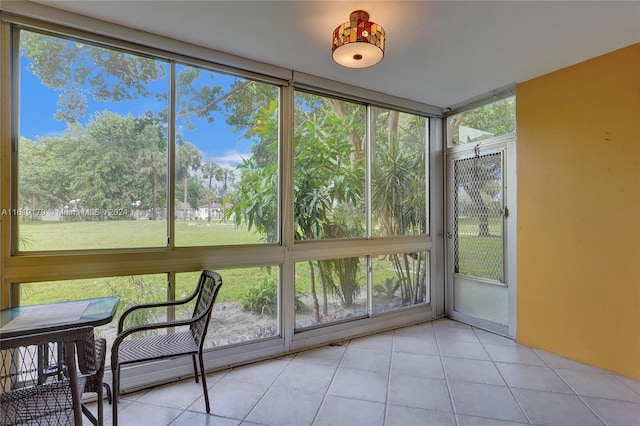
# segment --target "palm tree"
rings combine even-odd
[[[163,173],[166,169],[166,153],[159,149],[154,147],[150,147],[141,151],[140,150],[138,161],[141,166],[140,171],[151,176],[152,178],[152,200],[151,219],[153,220],[157,219],[157,213],[158,193],[160,189],[160,179]]]
[[[212,181],[214,180],[218,181],[219,179],[221,169],[215,161],[209,161],[202,166],[203,177],[208,180],[207,197],[208,205],[207,218],[209,222],[211,219],[211,203],[213,200],[214,194],[212,191]]]
[[[425,128],[424,119],[420,117],[399,117],[395,114],[389,114],[386,135],[378,135],[379,141],[376,147],[372,179],[372,207],[382,236],[420,234],[426,233],[425,158]],[[402,303],[415,304],[423,300],[425,293],[424,281],[426,270],[424,252],[395,254],[390,257],[400,283]]]
[[[188,202],[188,190],[189,172],[191,169],[195,171],[201,166],[202,155],[198,149],[192,143],[184,142],[179,144],[176,151],[176,164],[178,173],[182,176],[184,190],[183,199],[184,206],[186,207]]]
[[[222,183],[220,190],[220,197],[221,203],[222,217],[225,218],[224,210],[225,200],[229,187],[229,185],[235,181],[235,176],[232,170],[224,167],[219,167],[217,171],[215,176],[217,181]]]

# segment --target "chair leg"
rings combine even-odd
[[[103,426],[104,424],[104,411],[103,400],[104,396],[103,391],[103,387],[99,385],[97,392],[97,407],[98,417],[97,415],[98,426]]]
[[[194,373],[195,382],[198,383],[199,378],[198,377],[198,371],[196,363],[196,355],[194,354],[193,353],[192,357]]]
[[[204,397],[205,399],[206,412],[210,414],[210,405],[207,386],[206,381],[206,376],[205,372],[203,359],[203,355],[202,351],[199,352],[200,372],[202,381]]]
[[[120,369],[117,365],[114,367],[112,367],[112,426],[117,426],[118,422],[118,411],[119,387],[119,377]]]
[[[108,404],[112,405],[112,396],[111,389],[108,383],[103,383],[104,391],[106,392],[107,400]]]

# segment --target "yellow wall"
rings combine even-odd
[[[517,341],[640,380],[640,43],[613,52],[517,85],[518,157],[518,252]]]

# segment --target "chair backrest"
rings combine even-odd
[[[0,425],[45,424],[82,424],[82,416],[80,400],[84,385],[84,379],[78,376],[75,355],[75,348],[78,343],[86,341],[93,332],[91,326],[4,339],[0,340],[0,402],[2,406],[0,413]]]
[[[190,326],[191,331],[199,346],[202,347],[207,330],[213,306],[218,293],[222,284],[222,278],[218,273],[208,270],[203,270],[200,276],[198,284],[198,294],[192,318],[201,317]]]

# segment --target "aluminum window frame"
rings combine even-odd
[[[47,32],[65,37],[73,37],[102,45],[216,71],[277,85],[280,89],[280,164],[280,244],[263,246],[189,247],[171,247],[152,249],[93,251],[82,253],[11,253],[12,227],[8,217],[0,217],[0,267],[2,274],[0,285],[1,307],[8,307],[11,283],[126,275],[168,273],[171,282],[175,274],[206,268],[220,269],[280,265],[281,337],[213,350],[205,354],[210,369],[224,368],[354,337],[433,319],[444,314],[444,261],[442,240],[444,217],[443,206],[443,133],[442,112],[440,108],[328,80],[137,30],[29,2],[6,2],[0,11],[1,56],[0,75],[0,160],[5,165],[16,161],[13,148],[18,119],[18,97],[15,80],[17,73],[12,33],[14,27]],[[294,88],[365,104],[424,116],[428,124],[426,155],[429,235],[375,238],[341,241],[323,241],[318,244],[293,244],[293,104]],[[350,256],[385,254],[413,250],[428,251],[430,260],[430,303],[417,305],[388,313],[298,333],[293,330],[295,323],[293,265],[299,260],[331,258],[339,255]],[[182,363],[164,364],[142,367],[123,381],[123,388],[136,389],[187,373],[191,367],[187,361]],[[11,167],[2,167],[0,189],[0,207],[12,206]]]

